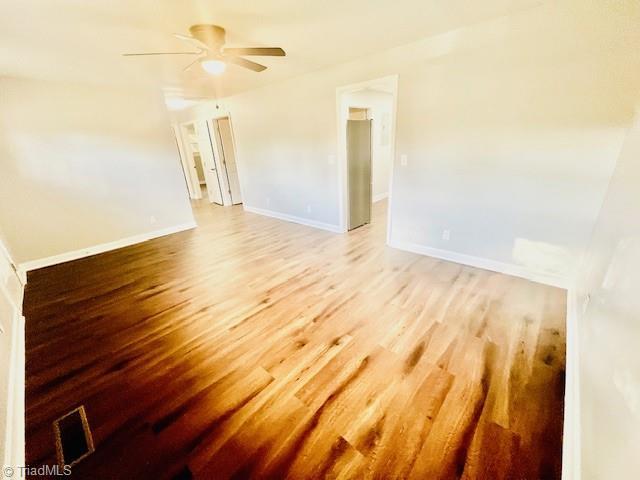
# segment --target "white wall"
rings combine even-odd
[[[18,277],[1,239],[0,240],[0,396],[0,465],[24,465],[24,320],[21,315],[22,307],[23,286]]]
[[[15,261],[19,264],[187,223],[193,220],[173,134],[159,89],[135,87],[127,89],[22,79],[0,78],[0,230]]]
[[[339,214],[337,199],[339,195],[338,166],[335,160],[337,138],[335,85],[319,75],[299,77],[304,79],[303,88],[295,83],[287,82],[256,90],[219,102],[220,109],[216,109],[215,103],[205,104],[187,112],[181,112],[180,117],[208,119],[228,111],[230,115],[236,142],[237,164],[245,207],[264,209],[337,227]],[[333,163],[328,163],[330,154],[334,158]]]
[[[486,259],[567,281],[574,276],[633,113],[630,100],[636,83],[640,80],[640,43],[637,26],[640,19],[636,1],[549,2],[528,11],[454,31],[218,101],[221,108],[230,110],[234,125],[245,205],[340,226],[341,167],[329,158],[337,154],[336,87],[395,74],[399,75],[397,139],[392,205],[392,240],[396,245],[438,248]],[[191,117],[208,116],[216,111],[213,103],[190,110]],[[397,157],[406,153],[409,165],[401,168]],[[452,231],[448,242],[441,239],[443,229]]]
[[[590,295],[590,302],[579,318],[581,370],[580,379],[582,446],[582,473],[584,479],[640,478],[640,351],[640,202],[640,114],[629,132],[599,216],[585,260],[580,287],[580,305],[584,304],[586,294]]]
[[[372,122],[372,196],[375,201],[383,198],[388,195],[390,175],[392,160],[391,128],[393,105],[393,94],[369,89],[359,91],[353,92],[344,92],[343,97],[343,106],[347,112],[349,107],[363,107],[369,109]]]

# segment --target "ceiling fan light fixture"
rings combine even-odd
[[[226,64],[224,61],[217,59],[205,59],[200,62],[201,67],[208,73],[214,75],[219,75],[223,73],[226,69]]]
[[[244,56],[283,57],[287,54],[281,47],[238,47],[226,48],[226,31],[222,26],[207,24],[200,24],[189,27],[190,35],[175,33],[174,37],[189,43],[196,51],[158,52],[123,53],[122,56],[191,55],[196,57],[182,71],[188,71],[195,63],[200,63],[202,70],[211,75],[220,75],[225,72],[228,63],[256,72],[261,72],[267,69],[265,65],[246,59]]]

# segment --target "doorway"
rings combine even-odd
[[[201,157],[199,152],[194,152],[193,155],[197,177],[198,183],[201,189],[206,189],[206,182],[204,174],[204,170]]]
[[[231,121],[228,115],[207,120],[200,120],[187,122],[173,127],[178,141],[178,148],[190,198],[195,199],[205,198],[211,203],[223,206],[242,204],[242,195],[236,160],[236,153]]]
[[[337,88],[336,92],[338,119],[338,154],[341,167],[341,195],[340,202],[342,231],[349,231],[370,223],[386,225],[387,239],[391,220],[391,199],[393,161],[395,153],[395,124],[397,97],[397,76],[391,76]]]
[[[242,196],[236,161],[235,145],[231,125],[230,117],[222,117],[211,120],[211,124],[215,137],[215,148],[218,159],[221,173],[224,177],[222,182],[225,186],[225,196],[229,195],[225,200],[225,204],[236,205],[242,203]]]
[[[195,199],[206,198],[210,203],[223,204],[222,193],[217,169],[211,145],[209,128],[205,121],[195,121],[181,124],[178,129],[181,135],[182,143],[182,149],[178,149],[183,157],[182,163],[189,190],[190,198]]]

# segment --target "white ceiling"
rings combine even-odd
[[[0,75],[122,86],[153,83],[188,97],[221,97],[407,43],[427,36],[541,4],[540,0],[191,0],[0,0]],[[196,67],[185,73],[181,69],[192,60],[185,56],[161,57],[121,57],[121,52],[189,50],[189,46],[171,36],[173,32],[187,33],[189,25],[196,23],[215,23],[227,28],[227,44],[238,46],[280,46],[288,52],[285,58],[253,58],[269,67],[266,72],[256,73],[231,65],[222,77],[210,77]]]

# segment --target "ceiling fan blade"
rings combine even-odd
[[[240,57],[226,56],[225,55],[224,60],[230,63],[258,72],[264,71],[267,67],[263,65],[257,63]]]
[[[210,51],[211,47],[194,37],[177,33],[174,33],[173,36],[177,38],[188,42],[197,47]]]
[[[286,55],[285,51],[281,48],[277,47],[252,47],[248,48],[224,48],[223,53],[231,55],[268,56],[284,56]]]
[[[186,66],[183,70],[183,72],[185,72],[189,70],[192,66],[200,61],[200,57],[198,57],[195,59]]]
[[[160,55],[197,55],[201,53],[202,52],[146,52],[144,53],[125,53],[121,55],[124,56],[139,56]]]

